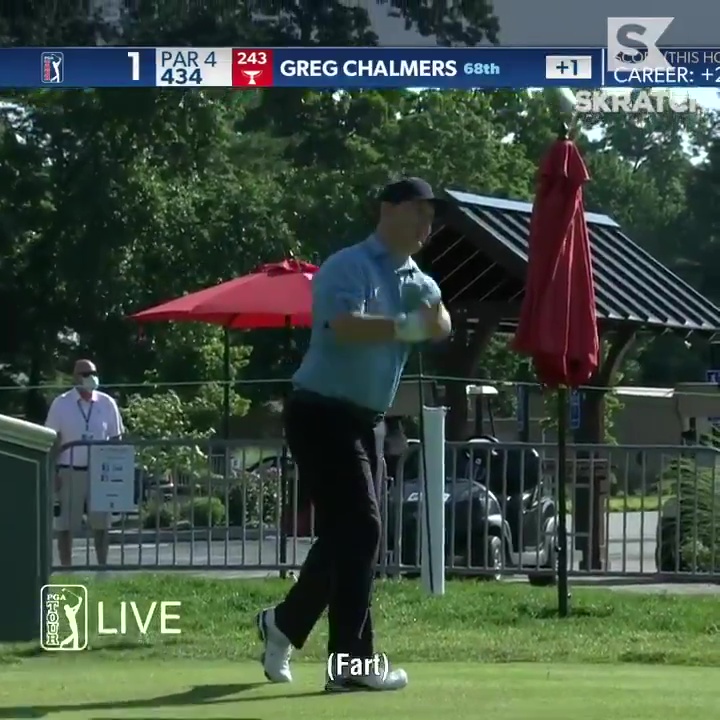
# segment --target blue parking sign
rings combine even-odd
[[[720,369],[712,369],[706,371],[706,382],[716,384],[720,388]],[[716,417],[707,418],[711,424],[712,423],[715,428],[720,429],[720,418]]]
[[[570,393],[570,430],[577,430],[580,428],[581,420],[581,400],[579,391],[576,389],[572,389]]]

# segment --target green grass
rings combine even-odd
[[[268,720],[366,720],[371,717],[399,720],[436,720],[443,717],[472,720],[478,717],[497,717],[506,720],[603,720],[659,720],[685,716],[698,720],[716,720],[720,696],[715,669],[684,668],[680,674],[674,667],[613,666],[595,667],[564,665],[408,664],[411,685],[404,692],[323,697],[318,691],[323,677],[320,665],[301,665],[295,672],[295,682],[289,686],[273,686],[260,681],[258,666],[224,661],[169,662],[157,665],[129,664],[116,665],[80,663],[68,659],[62,663],[46,663],[41,672],[25,666],[4,671],[0,679],[0,718],[123,719],[165,718],[169,719]]]
[[[379,648],[402,662],[448,662],[460,659],[482,662],[568,662],[599,663],[630,662],[720,665],[720,614],[717,596],[643,594],[584,588],[573,589],[571,619],[557,619],[557,591],[515,583],[489,584],[470,580],[449,582],[445,597],[427,597],[416,582],[404,580],[379,582],[374,606]],[[106,624],[116,628],[121,600],[135,600],[144,614],[153,600],[181,601],[181,636],[159,636],[156,622],[148,635],[98,636],[91,631],[98,626],[94,616],[90,620],[92,650],[82,656],[132,661],[186,658],[213,660],[245,660],[257,658],[259,651],[253,619],[258,609],[278,601],[292,581],[272,580],[212,580],[178,574],[144,575],[89,584],[91,610],[100,599],[105,603]],[[324,620],[299,658],[303,660],[323,660],[326,639]],[[8,645],[0,648],[0,662],[16,662],[34,653],[31,646]],[[64,662],[55,655],[42,663]]]
[[[28,643],[0,646],[0,718],[170,719],[273,720],[391,718],[395,720],[432,720],[450,714],[458,720],[502,712],[502,720],[608,720],[660,720],[688,713],[694,720],[716,720],[720,699],[716,667],[720,662],[720,619],[716,596],[639,594],[593,589],[574,589],[571,618],[562,621],[556,615],[556,591],[509,583],[449,582],[445,597],[427,597],[413,581],[379,582],[375,605],[378,646],[409,671],[411,685],[406,692],[328,697],[321,694],[326,636],[324,621],[294,664],[295,683],[276,687],[265,682],[256,659],[260,651],[252,620],[257,609],[277,601],[288,588],[288,582],[277,580],[212,580],[178,574],[144,575],[96,582],[87,579],[91,608],[104,601],[107,626],[117,627],[121,601],[135,600],[143,615],[153,600],[181,601],[180,636],[159,636],[156,622],[146,637],[132,630],[126,637],[98,637],[96,613],[91,613],[90,651],[74,653],[44,653]],[[84,580],[75,576],[64,580],[73,585]]]

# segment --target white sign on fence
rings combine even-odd
[[[90,455],[89,472],[90,478],[89,511],[94,512],[125,513],[137,511],[137,505],[135,501],[135,448],[131,445],[108,444],[90,446]]]

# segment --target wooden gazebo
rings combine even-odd
[[[523,296],[528,253],[528,239],[532,205],[528,203],[476,195],[461,191],[445,190],[451,206],[418,258],[420,265],[439,282],[445,303],[453,310],[454,335],[441,361],[443,373],[450,377],[475,378],[482,352],[495,332],[513,332]],[[586,213],[593,255],[599,330],[607,350],[592,384],[595,388],[581,392],[581,424],[575,435],[575,442],[602,443],[605,437],[603,408],[604,398],[625,355],[640,332],[657,334],[669,332],[710,336],[720,331],[720,309],[704,297],[626,236],[618,224],[608,216]],[[449,439],[463,439],[466,428],[466,400],[464,383],[448,383],[445,389],[445,399],[450,408],[447,431]],[[588,569],[600,569],[600,547],[602,539],[599,535],[591,545],[593,558],[586,558]],[[594,527],[599,533],[605,522],[589,523],[589,511],[579,508],[574,522]]]

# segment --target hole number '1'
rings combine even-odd
[[[132,70],[131,81],[140,81],[140,54],[137,50],[128,52],[128,56],[131,60]]]

